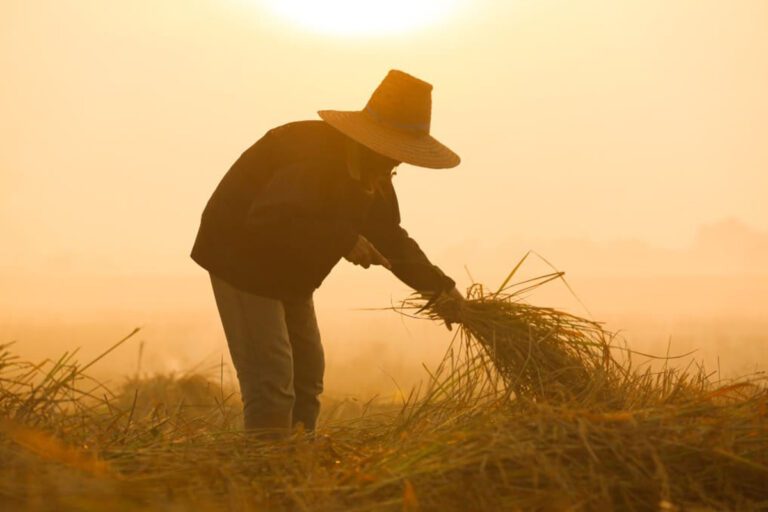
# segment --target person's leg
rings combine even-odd
[[[293,384],[293,361],[283,304],[277,300],[258,296],[241,291],[211,274],[212,286],[231,355],[238,377],[244,408],[245,429],[289,429],[292,424],[292,414],[295,398]]]
[[[284,301],[287,328],[293,352],[294,376],[294,386],[296,397],[293,413],[293,420],[294,424],[301,422],[306,430],[314,430],[320,407],[319,396],[323,392],[324,354],[312,298],[301,301]]]

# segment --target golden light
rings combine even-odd
[[[431,25],[443,19],[455,11],[461,0],[264,0],[266,7],[280,17],[314,32],[342,36],[372,36],[386,34],[399,33]]]

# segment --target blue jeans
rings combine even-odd
[[[289,301],[258,296],[240,290],[211,274],[213,291],[240,386],[244,409],[245,429],[288,429],[301,422],[307,430],[314,430],[320,407],[318,398],[323,389],[324,355],[312,299]]]

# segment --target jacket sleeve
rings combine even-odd
[[[373,244],[392,264],[392,272],[404,283],[419,292],[438,293],[451,290],[455,286],[455,282],[451,278],[444,274],[440,268],[432,264],[415,240],[410,237],[405,229],[400,226],[400,218],[399,209],[395,192],[390,181],[387,181],[381,191],[377,192],[377,198],[372,208],[363,233]]]
[[[357,233],[341,219],[335,217],[332,212],[334,183],[331,177],[320,172],[310,164],[299,162],[277,170],[272,178],[252,201],[246,217],[246,227],[264,249],[298,257],[310,254],[324,260],[337,259],[350,251],[356,240]]]

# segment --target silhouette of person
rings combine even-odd
[[[459,156],[430,136],[431,85],[403,72],[392,69],[376,89],[363,111],[319,111],[322,120],[294,122],[272,129],[242,154],[227,172],[206,205],[191,257],[209,272],[218,309],[239,382],[244,406],[244,418],[246,430],[267,429],[284,432],[301,422],[306,430],[314,430],[320,406],[318,398],[323,389],[324,355],[311,295],[342,257],[367,269],[370,265],[383,265],[414,290],[450,301],[464,301],[453,280],[432,264],[415,242],[400,225],[399,209],[391,178],[395,167],[402,162],[426,168],[450,168],[460,164]],[[446,323],[457,320],[445,312]]]

